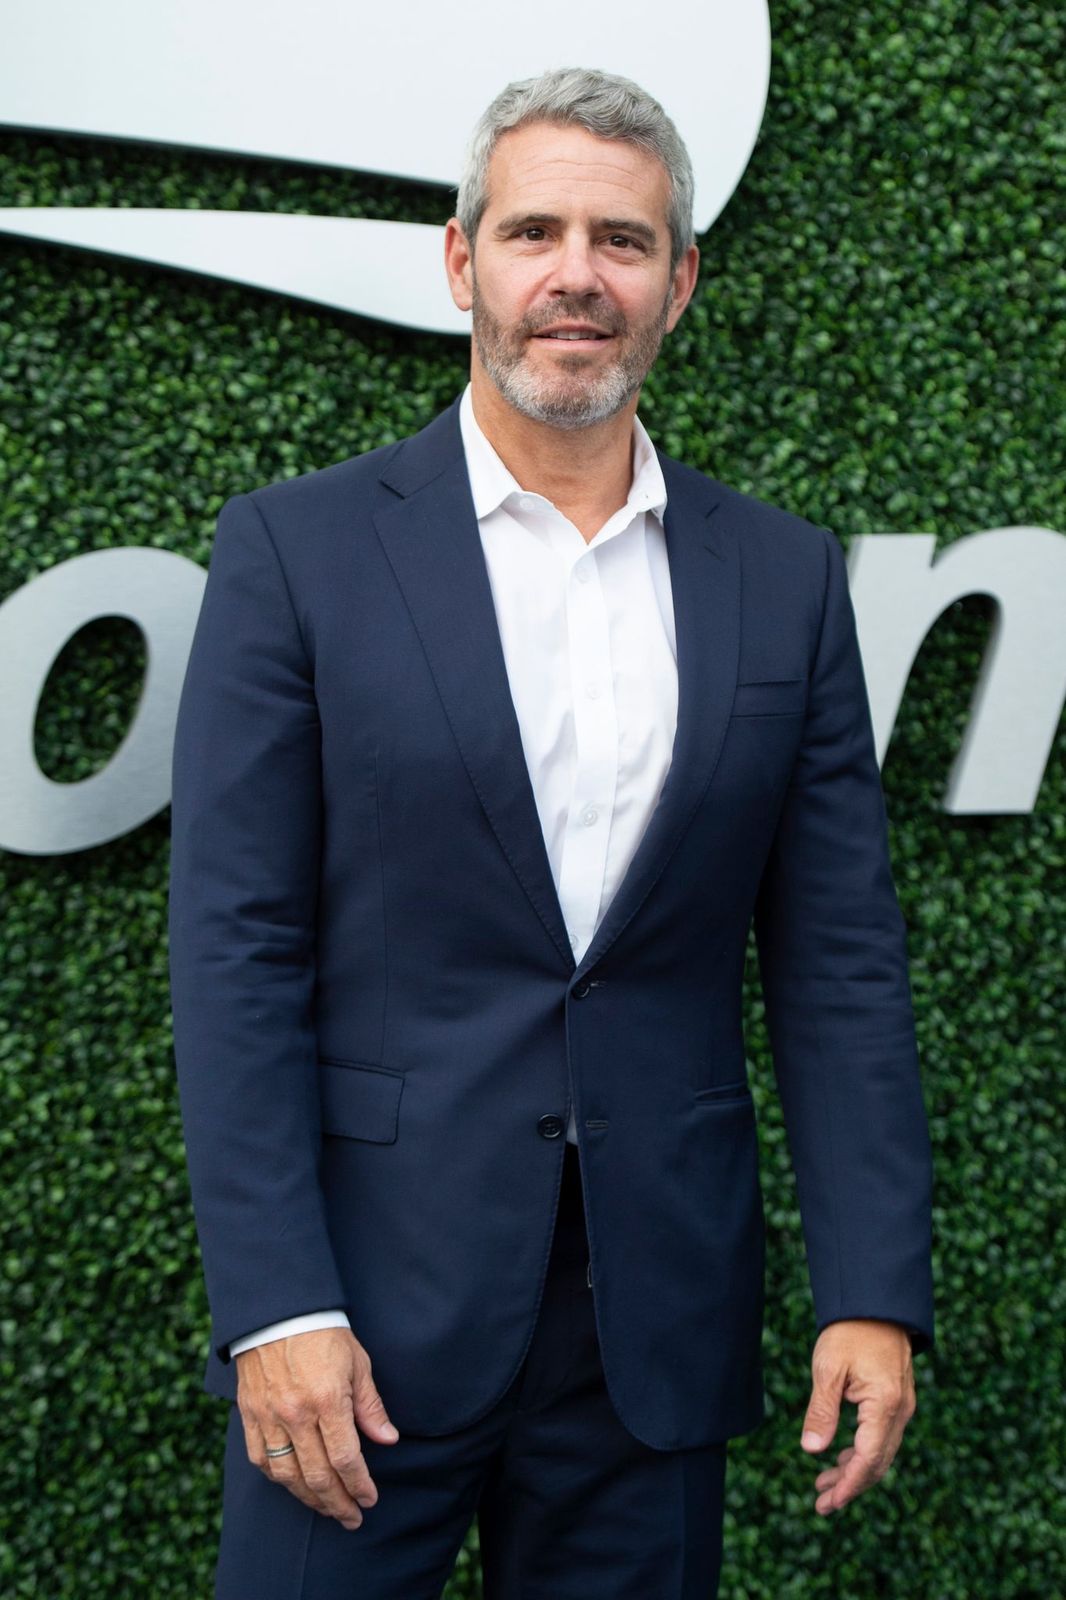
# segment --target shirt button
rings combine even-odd
[[[583,812],[581,820],[585,826],[591,826],[595,824],[598,819],[598,812],[594,807],[589,807]]]
[[[572,947],[576,948],[578,942],[578,935],[573,932],[569,932],[569,939]]]
[[[536,506],[536,501],[532,498],[528,496],[522,496],[519,502],[521,509],[528,512],[534,510]]]
[[[598,684],[594,681],[587,684],[586,693],[591,698],[597,698],[601,692]]]
[[[584,562],[576,568],[576,575],[579,582],[586,583],[590,581],[592,575],[591,570],[591,566],[588,562]]]

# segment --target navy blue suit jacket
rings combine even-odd
[[[655,1449],[690,1447],[750,1431],[763,1417],[764,1218],[740,1007],[745,946],[753,918],[776,1077],[798,1189],[817,1329],[846,1316],[908,1323],[916,1349],[932,1343],[931,1168],[901,915],[890,871],[885,810],[842,551],[828,531],[662,457],[669,500],[665,523],[676,625],[680,701],[672,765],[645,834],[586,954],[576,967],[551,874],[516,720],[462,451],[456,403],[412,439],[228,500],[221,513],[180,705],[174,752],[170,949],[175,1048],[191,1185],[214,1328],[204,1387],[234,1397],[228,1341],[278,1318],[343,1305],[399,1431],[450,1432],[486,1413],[513,1380],[533,1331],[549,1250],[571,1097],[578,1129],[598,1331],[609,1394],[625,1426]]]

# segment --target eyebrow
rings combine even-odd
[[[631,234],[650,246],[657,244],[656,230],[645,222],[629,218],[598,218],[593,225],[598,230]],[[541,213],[516,213],[501,220],[494,230],[499,236],[522,228],[537,225],[560,225],[564,219],[555,214]]]

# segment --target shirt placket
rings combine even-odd
[[[560,518],[563,527],[554,530],[567,561],[566,612],[568,654],[576,759],[560,869],[559,896],[577,962],[583,957],[598,923],[617,780],[619,731],[611,661],[608,606],[595,550],[587,547],[577,530]],[[574,539],[582,546],[575,552]]]

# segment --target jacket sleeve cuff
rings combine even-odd
[[[920,1354],[933,1348],[934,1340],[932,1330],[909,1322],[887,1316],[875,1319],[891,1322],[904,1328],[910,1337],[912,1356]],[[868,1320],[872,1318],[859,1316],[851,1318],[840,1316],[833,1316],[818,1325],[817,1334],[834,1322],[842,1320]]]

